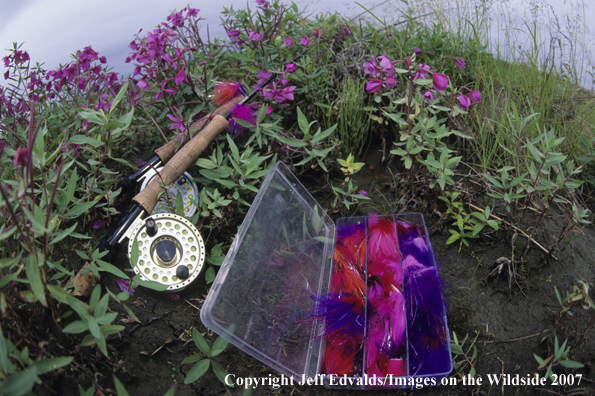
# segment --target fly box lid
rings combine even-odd
[[[201,322],[232,344],[280,373],[301,383],[308,378],[318,378],[326,351],[325,320],[318,314],[321,296],[333,295],[332,277],[336,270],[333,265],[338,229],[322,208],[282,162],[271,167],[227,254],[200,312]],[[407,307],[402,303],[401,313],[409,326],[404,335],[404,350],[398,359],[393,359],[386,365],[397,369],[404,377],[445,377],[453,370],[442,290],[433,290],[429,295],[405,293],[407,282],[403,281],[399,286],[408,303]],[[401,255],[397,240],[397,223],[406,230],[412,226],[426,243],[427,264],[423,272],[439,279],[422,214],[406,214],[373,217],[395,224],[394,244],[397,254]],[[410,314],[420,310],[410,304],[412,300],[423,300],[430,297],[438,311],[438,321],[431,321]],[[420,362],[419,358],[431,353],[426,344],[431,346],[437,342],[406,333],[419,332],[424,323],[430,323],[441,347],[434,358]],[[411,383],[395,381],[370,384],[353,380],[343,387],[362,389],[410,387]],[[364,362],[372,356],[362,340],[360,360],[354,366],[357,372],[352,378],[365,378],[369,371]],[[342,218],[337,223],[340,228],[350,224],[362,224],[366,233],[372,217]],[[362,275],[363,281],[369,287],[368,258],[364,252]],[[372,309],[372,302],[366,292],[363,297],[366,323]],[[412,279],[415,284],[417,275],[403,267],[401,279]],[[326,375],[325,386],[334,386]],[[406,257],[399,257],[398,263],[407,263]],[[365,323],[363,333],[368,331]]]

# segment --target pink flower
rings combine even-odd
[[[290,47],[290,46],[294,45],[294,41],[290,38],[286,38],[284,41],[283,45],[286,47]]]
[[[183,132],[185,131],[183,120],[177,118],[172,116],[169,114],[167,114],[167,116],[172,122],[170,129],[178,129]]]
[[[183,69],[176,74],[175,79],[175,84],[178,85],[185,81],[186,81],[187,83],[186,74]]]
[[[470,105],[471,104],[469,98],[466,96],[461,94],[458,98],[459,102],[459,107],[463,109],[464,110],[466,110]]]
[[[416,55],[420,55],[422,51],[421,50],[420,48],[416,47],[414,47],[413,50]]]
[[[424,95],[424,99],[430,101],[428,100],[433,100],[435,98],[433,92],[428,90],[426,91],[422,91],[422,92]]]
[[[461,70],[465,68],[465,61],[459,58],[456,58],[455,63],[456,61],[456,66]]]
[[[287,100],[294,100],[294,96],[293,92],[297,86],[291,86],[284,88],[275,88],[268,91],[263,92],[265,99],[271,99],[276,101],[279,103],[283,103]]]
[[[389,58],[385,55],[382,55],[377,58],[380,59],[380,66],[383,67],[384,71],[387,75],[392,75],[394,72],[394,67],[392,63]]]
[[[364,196],[368,196],[368,192],[364,190],[359,190],[357,193],[360,195]]]
[[[384,77],[384,73],[382,69],[380,69],[378,63],[375,58],[370,58],[370,61],[363,64],[364,70],[364,72],[372,77],[378,76],[378,77],[382,78]]]
[[[20,163],[23,168],[27,166],[29,158],[30,153],[28,149],[22,148],[18,148],[15,155],[13,162],[15,167]]]
[[[227,32],[227,33],[229,37],[232,42],[236,42],[239,40],[240,36],[240,31],[238,30],[231,30]]]
[[[307,36],[300,39],[301,44],[305,47],[310,43],[310,40]]]
[[[289,73],[293,73],[296,69],[296,68],[295,64],[291,63],[288,63],[286,66],[286,72]]]
[[[382,80],[375,78],[370,78],[366,86],[366,90],[369,92],[373,93],[381,89],[383,82]]]
[[[115,281],[118,285],[121,291],[126,292],[131,296],[133,295],[135,291],[134,289],[130,289],[129,280],[119,279]]]
[[[481,100],[481,96],[479,91],[474,90],[470,92],[469,95],[470,100],[475,103],[475,102],[479,102]]]
[[[269,5],[269,3],[265,0],[256,0],[257,3],[259,7],[262,7],[264,9],[268,9]]]
[[[431,68],[429,65],[421,64],[420,64],[414,75],[413,79],[415,80],[420,79],[426,79],[427,77],[427,73],[430,72]]]
[[[433,78],[433,86],[435,90],[436,90],[439,94],[441,90],[445,90],[447,88],[448,84],[448,78],[446,75],[438,73],[434,73]]]
[[[248,41],[258,41],[262,40],[263,37],[259,32],[253,31],[249,33],[248,37]]]
[[[101,221],[97,221],[92,227],[93,229],[98,230],[104,227],[108,222],[108,220],[99,220]]]

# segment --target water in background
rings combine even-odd
[[[429,24],[438,22],[460,35],[478,35],[491,43],[490,51],[504,59],[538,63],[542,68],[549,70],[554,67],[562,74],[579,81],[581,85],[592,89],[594,85],[594,35],[590,23],[595,20],[595,4],[590,0],[413,0],[406,1],[360,0],[359,2],[389,23],[401,20],[406,13],[416,16],[430,14],[419,19]],[[40,0],[22,0],[3,8],[0,18],[0,49],[12,48],[12,42],[25,42],[22,48],[28,51],[33,61],[44,62],[48,70],[71,61],[70,54],[90,45],[108,60],[108,64],[124,75],[131,74],[133,67],[123,61],[130,52],[128,45],[140,28],[144,33],[151,30],[176,8],[181,8],[186,4],[160,0],[104,0],[100,2],[82,2],[75,0],[52,2]],[[226,37],[220,22],[222,7],[256,7],[255,1],[224,0],[214,3],[202,0],[189,4],[202,10],[199,15],[205,18],[201,28],[201,37]],[[297,4],[312,14],[337,10],[347,18],[369,17],[364,9],[351,0],[296,0]],[[7,53],[0,51],[0,58]]]

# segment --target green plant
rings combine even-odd
[[[323,131],[320,126],[316,132],[310,131],[312,126],[316,121],[309,122],[304,114],[298,106],[297,111],[298,125],[303,135],[303,139],[288,138],[277,135],[276,139],[282,143],[292,148],[291,150],[297,151],[304,158],[294,165],[299,166],[315,163],[311,166],[318,166],[326,172],[329,172],[325,164],[325,160],[331,151],[336,147],[336,143],[331,143],[325,140],[333,133],[337,126],[335,125]]]
[[[582,363],[571,360],[567,357],[570,352],[570,347],[567,347],[567,339],[560,347],[558,340],[557,335],[555,338],[554,353],[545,359],[543,359],[535,354],[534,355],[535,360],[539,363],[538,371],[546,369],[545,377],[555,380],[553,376],[553,368],[559,365],[565,368],[572,369],[581,368],[584,366]]]
[[[364,89],[364,84],[348,76],[343,82],[342,90],[335,106],[338,108],[338,125],[336,131],[341,143],[341,147],[344,157],[352,153],[356,159],[364,156],[370,143],[370,135],[371,121],[365,109],[367,107],[365,96],[361,94]]]
[[[19,350],[9,338],[5,338],[1,326],[0,329],[0,394],[6,396],[11,396],[30,395],[34,384],[41,384],[40,375],[70,364],[74,358],[71,357],[45,357],[35,360],[31,359],[28,347]]]
[[[565,336],[568,337],[572,334],[574,340],[573,345],[573,349],[581,348],[583,344],[586,340],[595,323],[595,304],[589,293],[591,284],[580,279],[577,285],[573,285],[571,291],[567,291],[563,299],[557,288],[554,287],[557,299],[560,305],[560,310],[555,324],[561,326]],[[580,320],[586,312],[590,312],[591,318],[587,317],[587,322],[584,328],[581,327]],[[574,325],[574,332],[570,327]]]
[[[491,210],[488,205],[483,211],[467,213],[463,206],[463,202],[458,199],[462,195],[458,192],[445,192],[448,197],[440,196],[439,199],[447,203],[447,212],[454,220],[453,224],[458,228],[449,230],[451,235],[445,244],[450,244],[455,242],[460,239],[460,245],[459,252],[463,245],[469,246],[468,238],[478,238],[480,233],[487,225],[497,231],[499,228],[500,221],[494,219],[490,219]]]
[[[192,337],[195,344],[201,353],[195,354],[188,357],[181,363],[183,364],[196,363],[189,371],[184,382],[186,384],[194,382],[207,372],[208,368],[212,366],[214,373],[221,382],[227,386],[234,387],[234,385],[226,383],[225,379],[228,373],[223,367],[212,359],[222,353],[228,347],[228,342],[219,336],[211,348],[204,338],[195,327],[192,331]]]
[[[215,278],[215,270],[212,266],[215,266],[220,267],[222,264],[225,257],[222,253],[222,247],[223,243],[216,244],[211,250],[211,255],[206,258],[207,262],[211,264],[205,272],[205,280],[208,285],[213,282]]]
[[[455,332],[453,331],[453,335],[451,343],[451,350],[454,355],[453,360],[453,366],[459,377],[463,378],[465,376],[465,372],[468,368],[468,375],[471,377],[475,377],[476,373],[475,365],[477,364],[477,348],[475,343],[479,335],[478,332],[472,342],[465,347],[465,343],[469,340],[469,334],[466,334],[464,338],[459,342],[458,338]]]

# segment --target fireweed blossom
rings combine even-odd
[[[376,77],[381,79],[385,78],[385,73],[383,69],[379,65],[376,59],[374,58],[370,58],[369,62],[365,62],[363,65],[364,69],[364,72],[370,76],[371,77]]]
[[[292,47],[290,46],[294,45],[294,41],[290,38],[286,38],[284,41],[283,45],[286,47]]]
[[[377,91],[381,89],[383,82],[383,81],[377,78],[370,78],[366,86],[366,90],[371,93],[377,92]]]
[[[183,82],[187,82],[186,74],[182,68],[176,75],[175,79],[175,83],[176,85],[180,85]]]
[[[262,40],[263,37],[259,32],[253,31],[249,33],[248,37],[248,41],[258,41]]]
[[[305,47],[310,43],[310,40],[307,36],[300,39],[300,43]]]
[[[413,80],[421,79],[425,79],[427,78],[427,74],[431,71],[431,67],[429,66],[430,65],[420,64],[414,74]]]
[[[457,67],[461,70],[465,68],[465,61],[459,58],[456,58],[455,62]]]
[[[465,110],[469,107],[471,103],[469,99],[466,95],[461,94],[458,98],[459,102],[459,107],[464,110]]]
[[[15,169],[19,163],[23,168],[27,166],[29,159],[29,157],[30,153],[28,149],[24,148],[18,148],[15,155],[13,162],[15,167]]]
[[[469,99],[474,103],[476,103],[480,101],[481,100],[481,96],[479,91],[474,90],[469,93]]]
[[[296,65],[292,63],[290,63],[286,65],[286,72],[289,73],[293,73],[296,69]]]
[[[186,131],[185,130],[183,120],[177,118],[169,114],[167,114],[167,116],[172,122],[170,129],[178,129],[182,132]]]
[[[235,42],[239,41],[241,32],[239,31],[241,30],[231,30],[227,32],[229,39],[230,37],[231,42]]]
[[[446,75],[439,73],[434,73],[433,78],[433,86],[436,91],[437,91],[438,95],[442,90],[446,90],[446,89],[448,85],[448,78]]]
[[[267,91],[263,91],[264,98],[268,100],[273,100],[279,103],[279,104],[283,103],[288,100],[294,100],[294,96],[293,92],[297,86],[291,86],[284,88],[274,88]]]
[[[416,55],[420,55],[422,51],[421,50],[420,48],[416,47],[414,47],[413,50]]]
[[[424,99],[428,101],[433,100],[435,98],[433,92],[429,90],[425,90],[427,91],[422,91],[423,95],[424,95]]]
[[[263,8],[264,9],[268,9],[269,7],[269,5],[268,1],[264,0],[256,0],[256,2],[258,5],[258,6]]]

